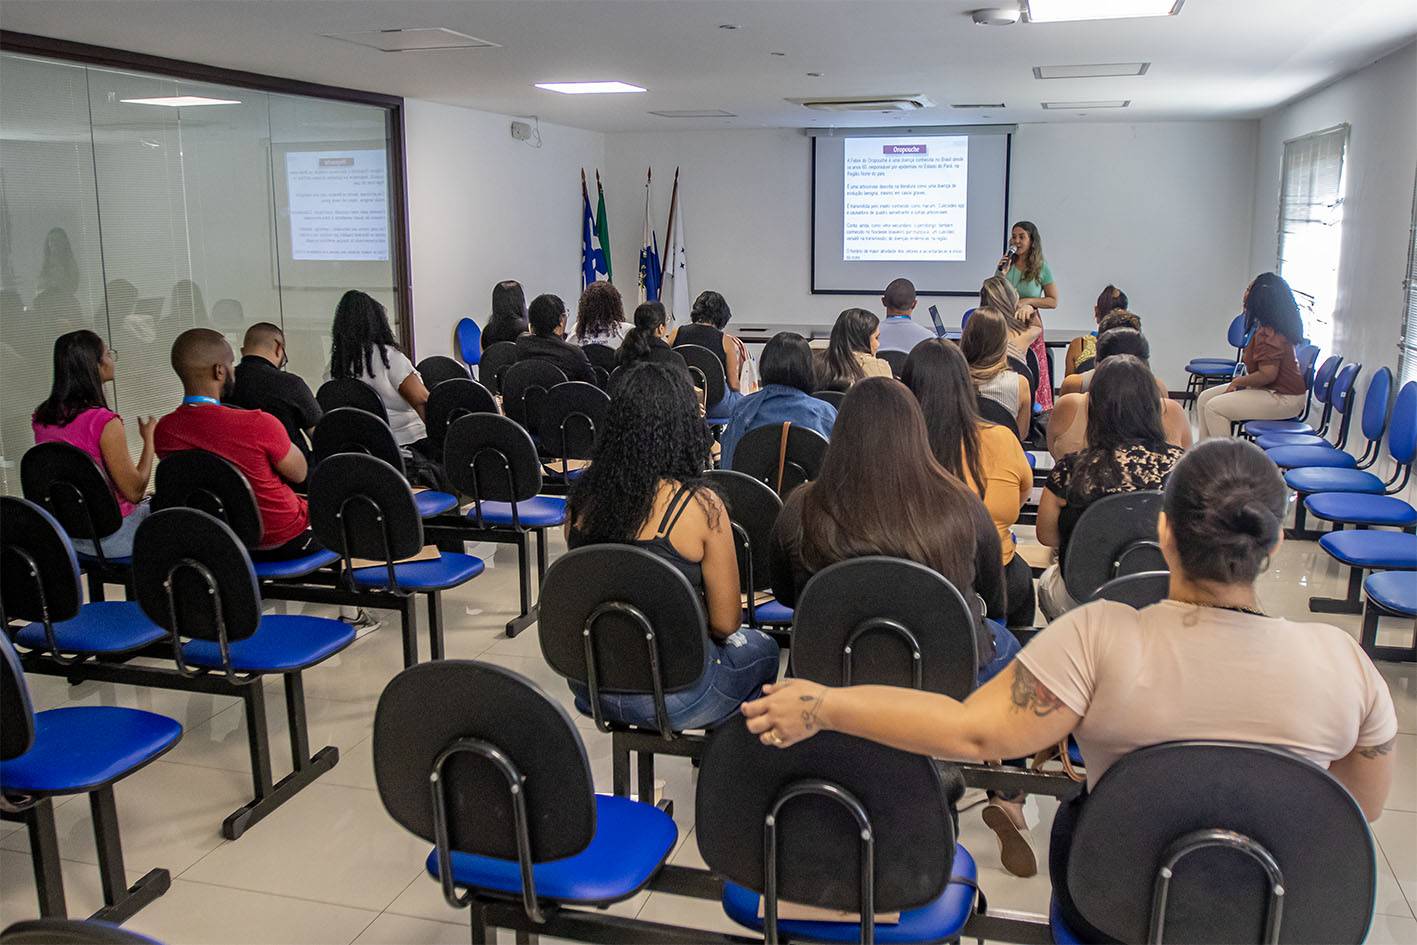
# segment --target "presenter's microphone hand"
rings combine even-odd
[[[998,266],[998,272],[1004,272],[1012,265],[1012,260],[1018,249],[1013,246],[1009,246],[1005,254],[1001,259]]]

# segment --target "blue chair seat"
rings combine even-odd
[[[1311,446],[1332,449],[1334,445],[1325,438],[1312,433],[1269,433],[1259,436],[1255,441],[1256,445],[1266,450],[1282,447],[1295,446]]]
[[[1269,434],[1310,434],[1314,432],[1314,428],[1306,422],[1297,420],[1250,420],[1245,423],[1243,429],[1246,434],[1257,437]]]
[[[596,830],[588,847],[580,853],[564,859],[534,864],[533,874],[537,897],[565,902],[601,903],[626,899],[644,886],[674,848],[678,830],[671,817],[655,807],[622,797],[596,795]],[[472,888],[518,894],[522,888],[520,862],[453,852],[450,856],[455,883]],[[438,878],[437,850],[431,852],[425,864],[429,873]]]
[[[555,482],[572,482],[580,478],[584,473],[588,466],[567,469],[566,473],[563,477],[557,464],[543,461],[543,470],[545,477]]]
[[[64,653],[118,653],[138,649],[165,638],[167,632],[149,620],[135,601],[105,601],[86,604],[75,618],[54,625],[56,641]],[[19,631],[13,639],[17,644],[28,648],[47,649],[48,645],[42,623],[31,623]]]
[[[253,561],[253,568],[258,580],[262,580],[299,577],[329,565],[339,560],[339,553],[323,549],[311,554],[291,559],[271,561]]]
[[[548,527],[563,524],[566,520],[566,501],[564,497],[538,496],[517,502],[517,518],[523,527]],[[511,503],[486,501],[481,504],[483,522],[490,525],[512,526],[513,520]],[[476,505],[467,512],[467,518],[475,522],[477,518]]]
[[[1086,945],[1066,924],[1060,914],[1056,899],[1050,901],[1049,916],[1049,928],[1054,945]]]
[[[1320,546],[1340,562],[1348,566],[1375,569],[1417,570],[1417,535],[1399,532],[1388,532],[1365,530],[1346,530],[1325,534],[1320,539]]]
[[[1283,477],[1290,488],[1305,493],[1347,492],[1376,494],[1384,491],[1384,482],[1373,473],[1363,470],[1332,467],[1302,467],[1289,470]]]
[[[1324,520],[1358,524],[1404,527],[1417,525],[1417,509],[1408,503],[1393,496],[1342,492],[1312,494],[1305,501],[1306,508],[1315,516]]]
[[[415,505],[421,517],[436,515],[456,508],[458,504],[456,497],[447,493],[428,490],[414,493]]]
[[[758,622],[768,624],[791,624],[794,616],[793,608],[789,608],[777,601],[773,600],[755,605],[755,612]],[[747,621],[747,611],[745,607],[743,620]]]
[[[875,941],[883,943],[932,942],[955,939],[972,913],[976,892],[973,887],[952,881],[941,896],[927,906],[902,912],[898,924],[875,924]],[[783,938],[839,942],[858,942],[860,933],[859,923],[855,921],[779,920],[779,929]],[[729,918],[741,925],[759,931],[764,928],[764,921],[759,915],[761,896],[729,881],[724,888],[723,905]],[[977,882],[977,866],[968,851],[957,844],[953,866],[954,877]]]
[[[1208,366],[1226,366],[1233,367],[1236,363],[1235,358],[1217,357],[1198,357],[1190,360],[1187,365]]]
[[[394,576],[399,588],[407,590],[438,590],[455,586],[481,573],[485,566],[481,559],[466,554],[444,552],[436,559],[403,563],[394,565]],[[359,585],[385,587],[389,576],[385,564],[354,569],[352,573],[354,582]]]
[[[1283,446],[1265,450],[1266,456],[1282,469],[1309,467],[1356,468],[1357,459],[1347,452],[1330,447],[1310,446]]]
[[[1031,452],[1025,452],[1026,460],[1031,469],[1036,469],[1037,457]]]
[[[286,672],[314,665],[349,645],[355,639],[355,628],[337,620],[297,615],[270,615],[263,617],[255,633],[246,639],[231,644],[229,649],[233,668],[240,671],[263,672]],[[219,647],[215,641],[193,640],[183,645],[183,660],[191,665],[215,669],[222,665]]]
[[[1233,377],[1235,370],[1233,362],[1229,364],[1221,364],[1199,365],[1192,363],[1187,365],[1186,370],[1190,374],[1206,377]]]
[[[1368,597],[1386,609],[1404,615],[1417,616],[1417,582],[1412,575],[1397,571],[1388,571],[1370,575],[1364,582],[1364,590]]]
[[[130,567],[132,562],[131,556],[125,556],[119,557],[109,556],[105,559],[110,566],[123,567]],[[81,564],[99,564],[100,560],[97,556],[76,551],[76,555]]]
[[[165,752],[177,742],[182,733],[181,725],[171,718],[142,710],[104,706],[58,708],[34,714],[35,738],[33,747],[23,755],[0,764],[0,783],[7,792],[53,794],[82,793],[110,783]]]

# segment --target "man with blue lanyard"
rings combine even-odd
[[[879,349],[908,352],[921,341],[936,337],[935,332],[912,321],[911,314],[917,303],[916,290],[912,282],[904,278],[897,278],[887,286],[881,301],[886,311],[886,317],[879,328]]]

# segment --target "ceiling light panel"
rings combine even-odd
[[[1146,74],[1151,64],[1146,62],[1126,63],[1035,66],[1033,72],[1035,79],[1051,79],[1076,78],[1141,76]]]
[[[593,81],[589,82],[536,83],[535,87],[564,94],[617,94],[646,92],[644,88],[618,81]]]
[[[1036,23],[1125,18],[1167,16],[1175,15],[1180,9],[1184,0],[1025,0],[1029,22]]]
[[[482,48],[500,48],[499,44],[446,28],[401,28],[321,34],[326,37],[356,44],[386,52],[408,52],[453,49]]]
[[[1131,104],[1131,100],[1101,100],[1097,101],[1041,102],[1041,108],[1049,110],[1079,110],[1113,108],[1126,108]]]
[[[165,97],[122,99],[122,103],[152,105],[171,107],[188,107],[218,105],[230,105],[241,104],[240,100],[231,100],[219,99],[197,96],[167,96]]]

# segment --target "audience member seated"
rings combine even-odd
[[[694,301],[690,314],[691,324],[675,328],[669,335],[668,341],[671,346],[691,344],[703,347],[714,353],[723,364],[727,387],[724,397],[717,409],[716,415],[728,414],[742,396],[741,374],[746,353],[740,340],[723,332],[733,315],[721,293],[709,290],[701,293]]]
[[[748,432],[759,427],[789,422],[813,430],[829,440],[836,417],[836,408],[821,399],[811,396],[815,383],[812,352],[806,339],[794,332],[780,332],[767,342],[761,355],[760,372],[763,388],[741,400],[734,409],[730,420],[720,439],[722,467],[730,469],[737,442]]]
[[[791,608],[812,575],[838,561],[870,555],[899,557],[926,565],[948,579],[976,609],[976,641],[981,683],[999,673],[1018,650],[1018,640],[997,621],[1005,619],[1007,608],[998,534],[982,501],[934,460],[922,410],[905,385],[892,378],[868,378],[854,386],[844,400],[818,478],[791,491],[773,528],[770,549],[772,587],[778,601]]]
[[[1025,364],[1027,352],[1042,332],[1042,325],[1035,308],[1020,302],[1016,289],[1004,276],[996,274],[985,280],[981,286],[979,308],[987,308],[1004,315],[1009,334],[1009,356]]]
[[[564,302],[557,296],[550,294],[536,296],[529,308],[530,334],[525,334],[515,339],[519,360],[545,360],[560,368],[568,380],[596,383],[594,371],[581,347],[564,340],[567,312]]]
[[[917,398],[924,414],[931,450],[939,465],[964,482],[982,498],[999,535],[1009,608],[1005,624],[1011,628],[1033,626],[1035,607],[1032,572],[1027,562],[1018,553],[1012,529],[1033,486],[1033,473],[1014,430],[982,420],[978,415],[968,365],[957,346],[942,339],[930,339],[915,346],[905,364],[901,379]]]
[[[879,348],[880,322],[874,314],[864,309],[850,307],[840,313],[832,328],[827,349],[814,357],[817,371],[817,389],[845,391],[858,381],[868,377],[892,377],[890,364],[875,355]]]
[[[1285,419],[1296,416],[1303,410],[1307,395],[1307,387],[1297,359],[1296,346],[1304,342],[1302,321],[1292,291],[1284,279],[1272,272],[1259,275],[1247,290],[1244,298],[1245,330],[1249,340],[1243,352],[1243,361],[1246,371],[1223,388],[1217,387],[1202,392],[1197,400],[1198,438],[1230,436],[1232,423],[1256,419]]]
[[[880,326],[879,349],[884,350],[895,350],[909,353],[919,342],[936,337],[934,331],[912,321],[911,314],[917,305],[916,288],[909,279],[897,278],[887,285],[881,301],[887,315]]]
[[[627,332],[616,350],[617,367],[624,368],[641,361],[672,362],[678,360],[669,345],[664,339],[667,333],[667,315],[664,305],[657,301],[647,301],[638,305],[634,313],[633,327]]]
[[[233,406],[263,411],[275,417],[286,430],[292,442],[308,460],[310,454],[308,437],[324,414],[306,382],[298,375],[284,370],[288,363],[284,331],[279,326],[268,322],[258,322],[246,330],[241,351],[242,359],[235,369],[236,382],[233,392],[225,402]]]
[[[978,308],[967,322],[960,341],[960,347],[969,365],[974,389],[978,399],[992,401],[1014,418],[1019,439],[1027,437],[1032,421],[1032,401],[1028,379],[1010,368],[1008,359],[1009,337],[1005,316],[990,308]]]
[[[1160,400],[1155,393],[1155,380],[1145,363],[1132,355],[1113,355],[1098,368],[1089,398],[1085,448],[1061,457],[1051,472],[1041,499],[1035,530],[1040,543],[1059,550],[1059,561],[1044,572],[1038,584],[1038,604],[1045,618],[1051,621],[1077,606],[1064,585],[1061,570],[1073,528],[1090,503],[1111,494],[1161,489],[1183,450],[1166,442]]]
[[[1064,356],[1065,382],[1067,376],[1095,367],[1096,341],[1103,330],[1102,321],[1114,311],[1125,311],[1129,305],[1126,293],[1109,283],[1100,294],[1094,306],[1094,316],[1099,329],[1073,339]],[[1139,324],[1130,327],[1140,328]]]
[[[1049,453],[1057,458],[1084,448],[1088,409],[1088,391],[1095,371],[1091,369],[1083,373],[1070,375],[1065,381],[1047,432]],[[1095,356],[1099,364],[1110,357],[1123,354],[1135,356],[1149,366],[1149,345],[1141,333],[1131,328],[1117,328],[1103,332],[1096,342]],[[1155,379],[1161,398],[1163,423],[1167,442],[1184,450],[1192,443],[1190,423],[1182,404],[1171,399],[1162,381]],[[1069,390],[1069,383],[1081,378],[1075,386],[1081,390]]]
[[[332,344],[329,371],[331,377],[340,379],[353,378],[362,381],[377,393],[386,410],[390,428],[398,445],[416,450],[426,456],[429,450],[423,416],[429,393],[416,369],[395,342],[384,307],[369,295],[356,289],[344,293],[336,309],[332,330]]]
[[[736,713],[740,704],[777,676],[779,657],[778,645],[762,631],[740,627],[741,607],[736,553],[728,513],[701,475],[709,463],[710,433],[701,418],[698,400],[687,371],[671,365],[643,363],[626,368],[619,380],[589,466],[568,499],[567,541],[570,548],[599,543],[625,543],[643,548],[676,566],[703,596],[712,645],[704,675],[694,688],[666,695],[670,725],[680,731],[711,726]],[[655,726],[656,715],[652,696],[601,694],[601,709],[606,719],[625,724]],[[590,715],[587,689],[571,682],[579,710]]]
[[[1105,317],[1099,328],[1098,337],[1115,332],[1123,332],[1114,337],[1111,352],[1132,354],[1149,361],[1149,344],[1140,336],[1140,318],[1133,313],[1123,310],[1116,310]],[[1086,393],[1090,386],[1098,358],[1096,352],[1101,345],[1095,345],[1093,355],[1087,360],[1093,362],[1088,366],[1065,377],[1059,389],[1059,394]],[[1158,377],[1156,383],[1163,397],[1169,397],[1169,391]]]
[[[153,464],[155,419],[141,416],[137,421],[142,444],[139,460],[135,465],[129,452],[122,419],[108,407],[103,385],[114,380],[116,370],[114,354],[96,333],[83,329],[60,335],[53,345],[53,378],[50,396],[36,408],[31,418],[35,443],[62,442],[80,448],[93,458],[106,473],[124,520],[119,530],[100,541],[105,557],[129,557],[136,528],[150,511],[145,495]],[[79,538],[72,543],[80,553],[95,554],[92,541]]]
[[[582,346],[593,344],[604,345],[613,349],[619,347],[625,335],[633,326],[625,321],[622,298],[617,288],[609,282],[594,282],[582,292],[578,305],[576,327],[569,339],[571,343]]]
[[[495,285],[492,291],[492,305],[491,314],[481,334],[481,345],[484,350],[497,342],[514,341],[528,330],[528,321],[523,287],[517,281],[507,280]]]
[[[748,727],[768,746],[788,747],[820,731],[835,730],[925,755],[976,760],[1028,756],[1073,734],[1081,751],[1091,788],[1123,754],[1171,740],[1231,740],[1269,744],[1297,753],[1328,770],[1350,792],[1371,822],[1380,816],[1392,779],[1397,722],[1389,687],[1351,635],[1333,626],[1265,616],[1254,583],[1280,542],[1288,491],[1274,465],[1252,444],[1229,440],[1201,444],[1180,461],[1167,487],[1158,534],[1171,574],[1168,599],[1140,611],[1106,600],[1077,609],[1036,636],[1006,671],[961,703],[936,693],[880,686],[830,688],[798,678],[765,687],[765,697],[744,706]],[[1073,828],[1089,795],[1085,792],[1061,806],[1053,822],[1050,852],[1052,891],[1064,921],[1086,941],[1097,941],[1073,909],[1064,881]]]
[[[311,554],[322,547],[310,531],[306,503],[288,484],[306,480],[307,462],[276,418],[259,410],[246,410],[222,405],[222,398],[229,395],[235,383],[234,354],[226,339],[213,329],[186,330],[177,337],[171,350],[171,363],[185,390],[181,406],[157,422],[153,443],[159,460],[174,452],[192,449],[209,451],[233,463],[250,482],[262,517],[263,531],[260,546],[250,554],[254,560],[281,560]]]

